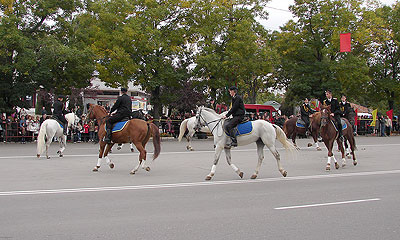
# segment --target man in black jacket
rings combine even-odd
[[[309,129],[310,119],[309,119],[312,114],[316,112],[315,110],[314,110],[310,107],[308,98],[306,98],[305,97],[304,102],[300,109],[301,114],[301,118],[305,123],[306,130],[308,130]]]
[[[223,118],[229,117],[231,114],[233,117],[227,125],[226,123],[226,130],[230,135],[232,142],[230,145],[232,147],[237,147],[237,142],[236,135],[234,129],[243,119],[245,115],[245,109],[244,104],[242,99],[237,93],[238,90],[236,86],[232,86],[234,87],[230,87],[229,92],[232,98],[231,108],[228,112]]]
[[[64,114],[66,113],[65,111],[65,107],[63,102],[64,96],[60,95],[59,95],[56,101],[54,102],[53,107],[53,118],[57,119],[61,122],[62,122],[64,127],[63,130],[63,134],[66,135],[67,135],[67,121],[65,118]]]
[[[336,123],[338,130],[339,136],[339,140],[343,141],[342,131],[342,127],[341,120],[342,114],[338,100],[332,97],[332,93],[330,90],[326,90],[325,93],[327,99],[322,103],[325,105],[330,105],[331,112],[331,116],[333,116],[336,122]]]
[[[111,130],[113,124],[122,120],[123,118],[128,117],[130,118],[132,114],[132,103],[131,99],[127,94],[127,89],[125,88],[121,88],[121,91],[122,95],[117,98],[117,100],[113,106],[110,111],[110,114],[116,111],[116,113],[112,115],[107,119],[106,124],[106,135],[104,141],[108,143],[111,143]]]

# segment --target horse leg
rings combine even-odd
[[[134,152],[134,147],[132,146],[134,146],[132,142],[130,144],[130,148],[131,152]]]
[[[283,175],[282,176],[286,177],[287,175],[287,171],[283,169],[282,165],[281,167],[280,159],[280,155],[277,150],[275,146],[276,145],[271,144],[267,145],[267,146],[275,158],[277,162],[279,172]],[[263,140],[264,144],[266,143]]]
[[[119,145],[118,143],[117,150],[121,150],[123,146],[124,145],[120,143]]]
[[[140,154],[139,155],[139,164],[129,173],[133,175],[134,174],[137,172],[142,164],[143,160],[145,161],[146,159],[146,153],[147,153],[142,144],[143,143],[137,142],[138,143],[134,143],[136,147]],[[148,167],[145,168],[147,169],[145,170],[150,171],[150,168]]]
[[[60,148],[57,153],[57,155],[58,153],[60,158],[63,157],[63,151],[65,150],[66,142],[66,137],[67,136],[63,135],[59,138],[59,142]]]
[[[112,148],[114,144],[115,143],[110,143],[112,144],[107,144],[106,147],[106,149],[104,153],[104,157],[106,161],[106,162],[109,166],[112,170],[113,169],[115,165],[114,164],[108,157],[108,154]]]
[[[239,178],[243,178],[243,172],[239,171],[241,170],[231,162],[231,153],[230,148],[224,148],[225,152],[226,158],[228,165],[230,165],[235,172],[241,177]]]
[[[191,145],[191,141],[195,133],[194,131],[189,131],[186,138],[187,138],[188,145],[187,146],[187,150],[191,151],[195,151],[194,150]]]
[[[216,170],[216,166],[218,163],[220,156],[222,152],[223,146],[222,146],[219,144],[218,144],[215,149],[214,162],[214,163],[209,174],[209,176],[208,174],[205,180],[211,180],[212,178],[215,174]],[[222,141],[225,142],[227,141]]]
[[[264,158],[264,149],[263,151],[264,146],[265,146],[263,142],[259,140],[259,141],[256,142],[257,146],[258,160],[257,166],[255,172],[251,177],[251,179],[256,179],[257,177],[261,166]]]
[[[292,134],[292,140],[293,144],[297,150],[299,150],[301,149],[297,146],[296,141],[297,133],[294,131]]]
[[[346,164],[345,153],[344,149],[343,144],[341,141],[337,140],[338,147],[341,153],[342,157],[342,166],[343,168]],[[335,165],[336,169],[340,168],[339,167],[339,165],[336,165],[336,162]],[[344,143],[346,141],[345,137],[344,139]]]
[[[355,166],[357,165],[357,161],[355,155],[355,141],[354,136],[352,137],[350,137],[349,141],[352,157],[353,155],[353,165]]]
[[[49,159],[50,159],[49,154],[48,156],[48,151],[53,138],[53,137],[49,138],[48,138],[46,142],[46,158]]]
[[[103,140],[100,140],[100,144],[99,155],[97,165],[94,167],[93,171],[96,172],[97,172],[101,165],[101,163],[102,159],[106,144]]]

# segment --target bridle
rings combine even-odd
[[[198,128],[198,130],[201,126],[201,120],[203,120],[203,121],[208,128],[210,129],[211,133],[213,133],[213,132],[218,125],[219,125],[222,120],[222,118],[217,119],[209,122],[207,122],[201,114],[201,113],[203,109],[204,108],[200,108],[199,112],[196,115],[196,122],[195,129]],[[209,125],[209,124],[214,123],[214,122],[219,122],[211,129]]]
[[[91,114],[92,114],[94,107],[93,105],[89,107],[89,110],[87,116],[89,119]],[[105,116],[100,119],[99,118],[100,126],[102,124],[106,117],[107,119],[108,115]]]

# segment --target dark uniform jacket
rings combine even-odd
[[[111,113],[117,110],[116,114],[126,117],[130,117],[132,113],[132,103],[131,99],[127,94],[123,94],[117,98],[117,100],[113,106],[110,111]]]
[[[57,100],[56,100],[53,105],[53,115],[55,115],[60,116],[58,115],[63,115],[65,114],[64,105],[61,101]]]
[[[342,116],[347,117],[351,110],[351,105],[347,102],[343,103],[342,100],[339,104],[341,112],[342,112]]]
[[[304,116],[304,118],[309,118],[309,114],[310,115],[316,112],[316,111],[311,108],[309,104],[305,104],[305,102],[300,109],[301,115],[302,120]]]
[[[324,105],[330,105],[331,107],[331,112],[334,113],[335,116],[342,116],[342,112],[341,112],[339,103],[337,99],[333,98],[332,98],[330,102],[328,99],[324,100]]]
[[[232,106],[228,113],[227,112],[226,117],[229,117],[231,114],[233,117],[238,116],[244,117],[245,113],[245,109],[244,104],[242,98],[238,95],[237,94],[233,97],[232,98]]]

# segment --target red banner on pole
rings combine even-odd
[[[386,114],[392,121],[393,119],[393,109],[392,109],[388,111],[387,110]]]
[[[346,33],[344,34],[340,34],[340,52],[351,52],[351,33]]]

